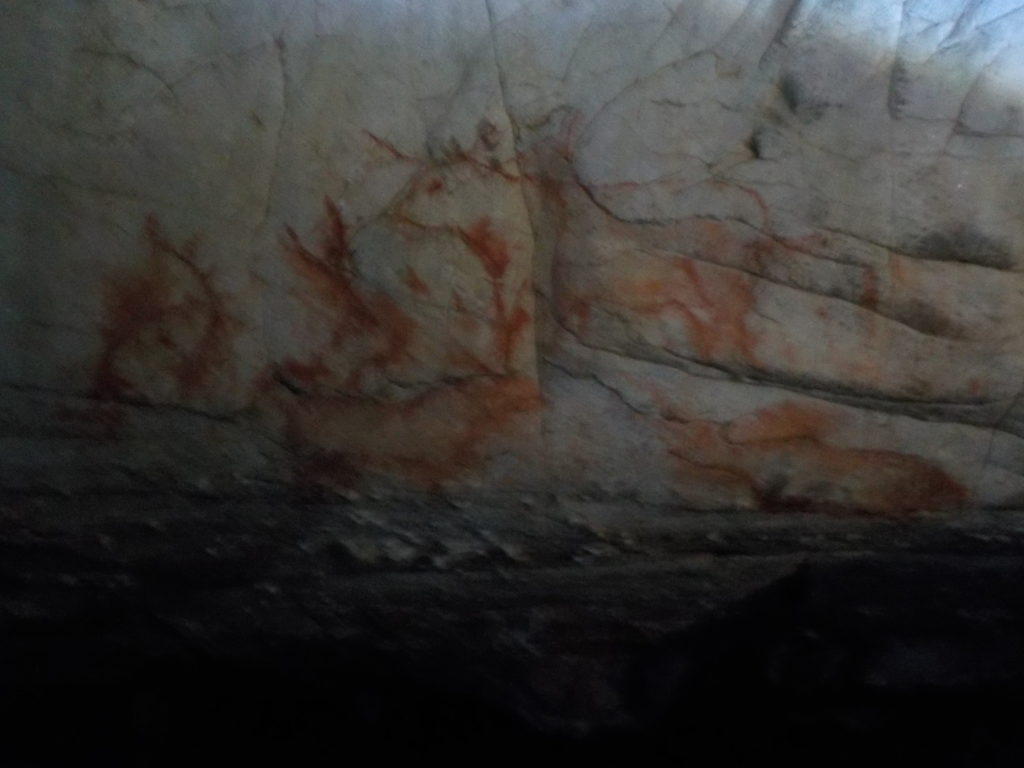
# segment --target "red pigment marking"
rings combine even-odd
[[[708,360],[719,360],[734,353],[749,362],[756,364],[756,339],[746,326],[746,316],[753,308],[755,301],[750,278],[743,274],[710,266],[690,259],[682,259],[673,263],[686,276],[693,291],[685,300],[672,300],[666,305],[681,314],[686,321],[691,342],[699,356]]]
[[[978,378],[972,378],[969,382],[968,387],[970,394],[974,396],[981,394],[983,387],[983,382]]]
[[[468,150],[458,146],[448,151],[446,159],[440,162],[429,161],[401,151],[394,144],[370,131],[364,129],[363,133],[378,147],[382,149],[394,159],[406,163],[411,163],[419,169],[414,176],[411,188],[415,190],[424,188],[424,178],[427,174],[431,175],[425,186],[426,192],[432,196],[440,193],[445,188],[442,180],[434,175],[439,167],[463,165],[478,171],[480,176],[500,178],[507,182],[516,183],[520,181],[520,176],[505,170],[499,160],[488,155],[493,148],[492,142],[498,134],[485,128],[478,135],[474,144]],[[403,204],[408,200],[402,200],[399,205],[392,213],[401,216]]]
[[[104,303],[103,345],[93,380],[93,394],[100,398],[142,397],[141,386],[126,369],[131,365],[166,374],[172,378],[179,396],[188,397],[201,392],[216,369],[227,362],[233,322],[227,314],[222,298],[214,288],[210,274],[196,265],[198,238],[192,238],[179,248],[162,234],[157,218],[152,214],[146,218],[143,231],[148,250],[146,267],[117,275],[108,282]]]
[[[728,188],[737,190],[754,201],[758,208],[762,219],[761,228],[768,233],[773,232],[773,226],[771,220],[769,209],[762,195],[755,189],[731,182],[716,180],[711,183],[720,188]]]
[[[774,242],[767,238],[758,238],[744,245],[744,250],[749,256],[755,271],[759,274],[763,274],[769,266],[775,255],[775,246]]]
[[[494,158],[487,162],[480,159],[476,156],[480,150],[474,146],[470,151],[460,148],[451,153],[452,160],[457,163],[464,163],[480,171],[482,176],[497,176],[508,182],[514,183],[520,181],[520,177],[516,174],[505,170],[498,159]]]
[[[484,117],[477,126],[477,133],[479,139],[487,149],[492,150],[498,146],[501,136],[501,130],[492,122]]]
[[[455,318],[456,328],[463,333],[473,336],[477,333],[480,323],[477,317],[470,313],[459,293],[456,291],[452,291],[452,303],[455,314]],[[479,364],[479,358],[473,357]],[[475,370],[477,366],[472,366]],[[488,368],[487,370],[493,372]]]
[[[582,112],[575,111],[563,118],[553,145],[554,150],[565,160],[570,163],[574,160],[576,142],[584,132],[587,123]]]
[[[316,354],[309,361],[305,363],[289,358],[282,363],[281,367],[292,379],[301,384],[308,387],[329,376],[331,372],[324,362],[322,354]]]
[[[798,238],[779,238],[780,244],[787,249],[808,255],[815,256],[823,249],[828,247],[830,242],[828,237],[820,233],[810,233]]]
[[[328,233],[317,252],[305,246],[293,229],[286,229],[285,247],[294,270],[311,286],[311,298],[334,315],[332,343],[312,359],[287,361],[277,369],[302,384],[322,384],[334,360],[354,355],[363,358],[350,367],[342,387],[331,385],[329,396],[310,393],[295,399],[280,387],[269,392],[289,419],[288,436],[299,451],[314,451],[313,466],[305,468],[313,475],[335,474],[344,485],[363,471],[390,471],[428,488],[458,477],[481,462],[485,443],[520,417],[541,407],[535,382],[508,372],[515,352],[533,319],[521,302],[522,289],[514,298],[503,283],[511,260],[509,245],[486,216],[466,226],[423,224],[411,212],[408,205],[418,194],[437,195],[446,188],[438,174],[438,166],[478,169],[482,175],[511,182],[520,180],[484,151],[497,140],[495,131],[485,125],[471,149],[453,148],[440,164],[406,154],[379,136],[366,132],[371,141],[393,159],[417,166],[409,194],[398,201],[387,214],[393,222],[418,230],[438,230],[459,238],[480,264],[492,286],[491,324],[495,357],[502,361],[499,367],[489,353],[482,359],[468,349],[448,349],[446,359],[458,369],[472,371],[473,378],[442,384],[411,401],[391,402],[364,397],[359,389],[365,372],[378,370],[406,357],[415,324],[390,297],[361,289],[356,281],[345,224],[336,206],[326,199]],[[458,325],[471,339],[479,338],[479,323],[456,291],[451,295]],[[430,288],[411,268],[402,278],[411,292],[425,296]]]
[[[347,229],[340,211],[330,198],[324,197],[327,228],[319,256],[306,248],[292,228],[286,228],[288,255],[297,273],[311,285],[319,302],[327,307],[334,316],[331,343],[332,349],[341,350],[349,341],[370,342],[375,350],[352,367],[344,385],[351,391],[359,390],[364,373],[370,370],[381,370],[398,363],[407,353],[416,325],[389,296],[378,293],[366,293],[355,284]]]
[[[510,259],[508,246],[486,218],[457,233],[478,259],[492,284],[494,348],[504,367],[500,371],[463,349],[448,352],[449,362],[473,372],[474,378],[443,384],[411,400],[391,402],[367,398],[359,392],[363,372],[389,365],[405,353],[412,323],[389,297],[363,293],[353,281],[347,237],[340,215],[330,201],[326,201],[329,228],[319,256],[309,251],[291,229],[288,233],[289,254],[298,272],[312,285],[320,302],[330,307],[339,321],[332,349],[352,338],[358,341],[356,349],[364,349],[367,341],[377,344],[380,351],[353,368],[343,386],[322,397],[311,393],[299,399],[277,394],[288,421],[287,435],[299,451],[313,451],[313,458],[298,470],[297,480],[308,483],[310,477],[347,486],[363,471],[389,472],[428,489],[459,477],[480,464],[487,441],[508,429],[513,421],[540,408],[540,398],[534,381],[507,373],[514,352],[532,319],[522,306],[506,307],[502,284]],[[317,384],[328,374],[323,355],[308,361],[289,360],[279,368],[301,384]],[[473,319],[459,294],[453,291],[452,302],[460,318]]]
[[[429,286],[424,282],[415,270],[410,267],[406,270],[404,281],[405,285],[414,293],[421,296],[430,296],[430,291]]]
[[[468,371],[474,374],[494,375],[494,371],[493,367],[489,365],[471,352],[464,349],[449,350],[446,355],[446,362],[456,369],[464,371]]]
[[[353,475],[370,470],[392,473],[417,486],[433,490],[479,467],[489,441],[510,428],[516,420],[536,412],[542,406],[535,382],[522,377],[482,376],[438,387],[408,401],[388,402],[355,397],[305,398],[292,401],[288,412],[291,434],[299,444],[318,451],[310,465],[306,462],[299,470],[300,478],[318,474],[320,482],[350,484]],[[342,467],[342,476],[337,479],[325,474],[324,457]]]
[[[747,327],[748,316],[755,309],[754,278],[743,271],[678,254],[671,263],[675,272],[666,272],[661,265],[650,278],[637,280],[627,275],[599,298],[600,302],[621,305],[636,313],[656,318],[669,313],[680,316],[685,323],[687,336],[696,356],[711,362],[727,362],[738,359],[754,366],[759,366],[756,349],[760,339]],[[730,258],[740,255],[748,247],[730,236],[727,230],[716,222],[699,222],[698,226],[709,249]]]
[[[907,276],[906,271],[907,265],[904,258],[889,252],[887,255],[887,261],[889,269],[889,275],[892,282],[898,285],[904,283]]]
[[[459,228],[457,232],[463,241],[478,259],[486,272],[492,284],[492,304],[494,316],[494,346],[496,355],[507,371],[515,350],[524,331],[530,325],[531,315],[519,305],[509,312],[504,299],[502,281],[510,262],[509,248],[504,238],[494,229],[489,217],[483,217],[467,229]]]
[[[483,217],[476,222],[468,229],[459,228],[458,233],[461,238],[479,260],[492,280],[500,280],[504,275],[510,260],[507,244],[502,236],[495,231],[489,217]]]
[[[748,417],[742,417],[729,423],[727,437],[730,442],[747,444],[802,439],[819,439],[835,426],[836,417],[833,411],[790,402],[786,402],[779,405],[760,410]]]
[[[506,304],[504,286],[498,284],[504,277],[511,259],[507,242],[495,228],[490,218],[485,216],[466,227],[451,225],[435,225],[422,223],[410,212],[409,205],[419,194],[436,195],[445,189],[444,181],[436,175],[439,167],[468,167],[480,170],[482,175],[510,182],[519,182],[521,177],[504,169],[501,162],[490,155],[500,139],[500,129],[485,119],[479,123],[475,144],[468,149],[457,146],[448,149],[444,160],[438,163],[416,158],[401,151],[388,141],[368,131],[364,131],[371,141],[395,159],[416,164],[418,169],[409,188],[411,192],[398,200],[388,213],[390,219],[404,227],[422,231],[440,231],[457,236],[481,263],[492,284],[492,321],[494,328],[493,353],[501,360],[501,368],[492,367],[492,372],[507,371],[515,351],[532,319],[525,308],[518,306],[510,309]],[[428,295],[429,287],[410,273],[403,281],[417,295]],[[458,321],[461,326],[477,325],[467,314]],[[294,242],[298,239],[289,229],[289,235]],[[359,381],[357,375],[351,382]]]
[[[508,318],[500,317],[499,322],[495,330],[495,344],[499,357],[504,363],[506,367],[510,365],[512,357],[525,330],[530,326],[531,317],[527,311],[521,307],[516,307]]]
[[[696,476],[734,493],[738,488],[765,511],[821,511],[902,514],[920,511],[961,509],[969,497],[966,489],[939,467],[919,457],[893,451],[836,447],[827,441],[828,436],[840,432],[842,413],[829,408],[786,402],[722,424],[701,420],[669,424],[666,428],[667,451],[678,460],[682,481],[692,483]],[[782,481],[773,467],[785,467]]]
[[[119,371],[123,352],[145,327],[160,323],[167,312],[168,300],[166,287],[155,277],[138,276],[133,278],[115,278],[108,286],[108,291],[104,301],[105,322],[102,332],[102,349],[93,380],[92,390],[94,395],[103,399],[118,399],[134,392],[134,387],[131,381]]]
[[[351,253],[348,241],[348,232],[339,208],[329,196],[325,196],[323,201],[328,225],[328,234],[322,242],[324,260],[333,268],[338,271],[350,268]]]
[[[577,333],[586,334],[589,327],[592,299],[581,295],[571,294],[560,297],[559,303],[562,316],[569,320]]]
[[[415,158],[400,151],[390,142],[380,137],[368,130],[364,129],[364,133],[377,145],[382,148],[396,159],[405,161],[420,162]]]
[[[864,272],[863,286],[860,299],[861,306],[871,309],[877,309],[879,298],[879,280],[877,272],[874,267],[866,266]]]

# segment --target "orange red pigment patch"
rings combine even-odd
[[[286,228],[286,252],[293,269],[309,289],[311,299],[327,311],[331,325],[329,350],[319,353],[319,359],[295,363],[319,370],[323,378],[327,377],[325,354],[330,351],[334,360],[344,361],[345,369],[342,387],[350,392],[358,392],[365,373],[382,371],[402,361],[408,352],[416,325],[390,296],[365,290],[357,284],[349,245],[347,228],[340,211],[332,200],[325,198],[324,203],[327,225],[319,253],[315,253],[306,247],[292,228]]]
[[[315,354],[304,363],[291,358],[287,359],[280,365],[291,379],[307,388],[313,387],[321,381],[330,376],[331,372],[325,363],[322,354]]]
[[[494,352],[503,372],[507,372],[512,363],[513,357],[525,331],[530,327],[533,317],[518,303],[510,312],[505,302],[503,279],[510,262],[510,250],[505,238],[495,230],[489,217],[482,217],[467,229],[458,228],[458,235],[479,261],[484,269],[492,285],[492,300]]]
[[[743,273],[685,257],[679,257],[672,262],[673,271],[648,279],[624,278],[616,283],[616,294],[599,297],[601,303],[620,305],[638,315],[650,318],[659,318],[671,315],[681,318],[685,326],[688,340],[696,357],[703,361],[719,363],[738,361],[753,365],[758,365],[756,350],[759,338],[747,327],[747,318],[756,303],[751,277]],[[590,311],[577,305],[574,310],[579,315]]]
[[[707,482],[718,487],[723,497],[740,498],[766,511],[812,510],[890,514],[960,509],[969,498],[966,489],[945,471],[919,457],[894,451],[839,447],[828,439],[840,431],[842,415],[834,409],[787,402],[722,424],[701,419],[666,423],[664,438],[669,452],[674,458],[681,483]]]
[[[463,241],[480,261],[491,280],[500,280],[504,275],[510,262],[509,249],[503,237],[494,230],[493,225],[489,217],[483,217],[467,229],[458,228],[458,232]]]
[[[510,310],[506,304],[503,282],[511,258],[507,242],[487,217],[454,231],[480,262],[492,287],[493,345],[498,368],[480,359],[452,338],[444,359],[468,378],[441,379],[413,398],[369,396],[362,390],[366,373],[385,373],[411,356],[410,346],[417,324],[387,295],[366,291],[356,280],[347,227],[336,204],[325,199],[326,233],[317,253],[306,247],[293,229],[287,229],[284,243],[289,263],[309,290],[303,300],[314,302],[330,326],[328,343],[314,354],[301,359],[289,358],[276,366],[276,376],[292,392],[276,391],[266,400],[285,418],[287,438],[301,457],[295,473],[298,482],[350,486],[369,473],[396,476],[423,488],[435,488],[475,470],[485,458],[489,442],[541,407],[539,393],[534,381],[510,372],[512,358],[532,318],[517,302]],[[404,283],[414,294],[427,295],[430,289],[411,267],[404,272]],[[458,294],[452,294],[457,316],[476,323]]]
[[[148,398],[152,388],[172,389],[178,398],[186,399],[201,394],[209,387],[214,376],[228,363],[237,323],[228,315],[225,301],[215,287],[210,273],[197,264],[198,237],[178,246],[165,236],[155,215],[150,215],[145,221],[143,232],[148,254],[144,264],[116,275],[107,281],[103,305],[102,349],[93,376],[92,393],[100,399]]]
[[[426,284],[415,270],[410,267],[405,271],[404,281],[405,285],[415,294],[421,296],[429,296],[431,292],[429,286]]]
[[[540,396],[535,382],[524,377],[478,377],[441,385],[407,401],[386,401],[352,397],[321,397],[297,398],[285,405],[290,432],[312,457],[299,468],[302,475],[318,477],[321,482],[345,485],[369,471],[398,476],[424,489],[436,489],[477,469],[486,455],[490,440],[509,431],[521,420],[540,409]],[[339,477],[332,477],[327,470],[336,465],[343,469]]]

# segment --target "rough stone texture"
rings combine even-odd
[[[1003,4],[964,4],[962,15],[929,4],[801,3],[683,4],[673,11],[642,3],[605,8],[569,47],[532,50],[521,42],[551,23],[533,2],[497,29],[527,28],[507,37],[510,111],[520,130],[522,146],[552,143],[534,162],[556,180],[557,200],[538,194],[532,208],[540,231],[553,232],[537,254],[547,260],[548,287],[541,287],[553,326],[545,354],[551,366],[552,441],[568,459],[565,475],[607,491],[631,487],[696,506],[770,507],[793,504],[878,511],[1014,504],[1020,496],[1020,442],[1012,427],[1021,378],[1020,219],[1016,214],[1021,167],[1016,87],[996,86],[997,72],[1019,63],[1018,18]],[[624,58],[601,66],[610,48]],[[637,453],[646,459],[637,485]]]
[[[328,764],[367,748],[389,757],[588,757],[673,766],[708,754],[722,764],[855,764],[903,753],[925,764],[1022,765],[1024,496],[1024,5],[1006,0],[750,0],[6,0],[0,7],[0,714],[4,765],[248,763]]]
[[[1022,290],[1024,155],[1021,8],[1003,0],[874,4],[818,0],[677,3],[531,0],[154,2],[10,0],[0,11],[0,94],[6,107],[0,133],[2,463],[0,487],[111,490],[154,487],[233,493],[296,485],[340,490],[551,491],[719,509],[802,509],[891,513],[1019,506],[1024,494],[1024,294]]]
[[[169,765],[211,761],[328,765],[363,749],[373,756],[507,762],[563,756],[659,764],[737,762],[779,757],[788,765],[851,765],[904,753],[933,765],[1020,765],[1024,750],[1019,724],[1024,705],[1024,521],[1008,512],[926,516],[915,520],[743,512],[680,514],[672,507],[533,499],[510,507],[479,504],[443,505],[430,495],[404,502],[298,503],[293,499],[215,500],[147,495],[5,496],[0,506],[0,711],[5,727],[0,756],[5,765]]]

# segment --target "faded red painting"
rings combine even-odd
[[[306,387],[335,378],[331,385],[345,392],[359,393],[366,374],[384,372],[402,362],[407,355],[415,327],[414,322],[391,297],[383,293],[364,289],[357,284],[346,226],[340,211],[332,200],[324,198],[326,230],[318,253],[307,247],[292,228],[286,228],[285,252],[290,266],[301,281],[299,296],[304,303],[321,312],[329,331],[329,339],[325,349],[307,360],[286,359],[281,366],[286,373],[294,376]],[[327,357],[336,362],[333,369],[326,364]]]
[[[226,300],[217,289],[210,271],[201,267],[198,260],[199,238],[195,236],[178,246],[164,233],[156,216],[151,214],[142,226],[146,253],[143,261],[108,278],[105,284],[100,354],[94,370],[92,390],[96,397],[107,400],[186,401],[207,393],[230,360],[232,342],[239,326],[229,313]]]
[[[663,438],[674,463],[681,487],[698,482],[718,489],[723,498],[733,498],[766,511],[825,511],[882,514],[902,514],[921,511],[947,511],[961,508],[968,501],[967,489],[941,468],[917,456],[889,450],[854,448],[836,445],[844,430],[843,415],[835,408],[785,402],[724,423],[675,416],[664,423]]]
[[[512,301],[504,281],[514,255],[498,226],[489,217],[432,228],[462,245],[480,266],[479,281],[490,288],[489,318],[469,311],[457,289],[431,284],[410,264],[398,272],[412,305],[401,305],[395,296],[370,287],[359,277],[343,212],[331,199],[324,199],[324,232],[318,249],[307,246],[293,229],[287,228],[284,243],[286,261],[296,279],[295,307],[313,322],[323,343],[313,351],[280,361],[273,376],[280,383],[267,402],[283,415],[286,437],[297,453],[296,477],[299,482],[338,486],[357,485],[370,475],[397,478],[416,487],[433,489],[467,477],[483,467],[492,441],[517,436],[541,405],[535,379],[517,370],[514,362],[518,348],[525,342],[531,321],[523,290],[512,291]],[[449,292],[450,320],[447,327],[426,326],[416,313],[416,300],[434,300],[441,291]],[[444,341],[442,374],[436,374],[438,339]],[[423,185],[425,195],[439,194],[434,178]],[[397,391],[386,388],[393,381],[416,381]],[[398,226],[410,226],[404,212],[395,218]],[[490,341],[482,345],[480,333],[488,333]]]

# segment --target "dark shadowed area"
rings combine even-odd
[[[72,501],[58,497],[5,500],[1,570],[4,644],[0,656],[5,765],[167,765],[209,760],[327,765],[360,753],[372,758],[487,760],[501,763],[548,757],[650,761],[779,759],[809,765],[825,759],[844,766],[901,754],[936,765],[1014,765],[1024,754],[1019,722],[1024,709],[1024,528],[1008,518],[888,520],[702,515],[693,519],[623,504],[564,509],[543,500],[525,511],[480,504],[458,508],[421,498],[376,507],[285,499],[227,502],[177,497],[125,496]]]

